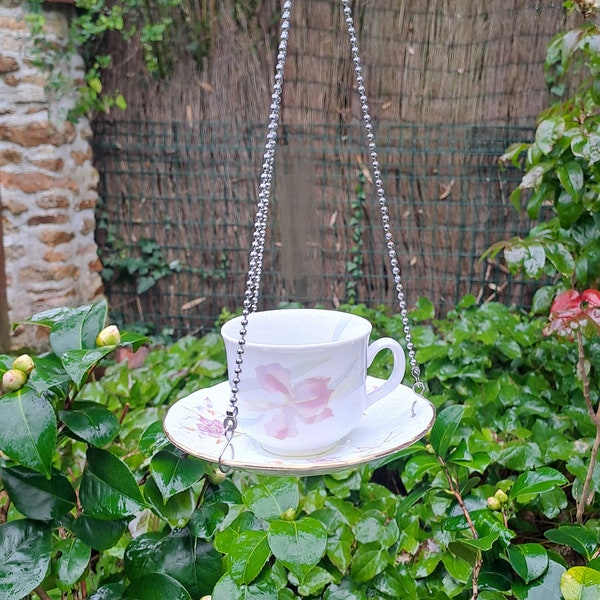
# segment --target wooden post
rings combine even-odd
[[[7,353],[10,351],[10,325],[8,315],[7,278],[6,279],[4,244],[3,237],[3,230],[1,196],[1,187],[0,190],[0,352]]]

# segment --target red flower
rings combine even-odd
[[[591,326],[600,331],[600,291],[589,289],[580,294],[575,290],[568,290],[559,294],[555,299],[551,307],[549,321],[543,332],[545,336],[555,333],[572,339],[575,330]]]

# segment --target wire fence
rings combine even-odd
[[[99,216],[99,240],[108,281],[106,287],[114,317],[128,324],[141,321],[159,331],[167,327],[177,336],[210,330],[223,309],[234,311],[242,305],[266,126],[217,123],[117,121],[98,123],[95,132],[95,160],[101,172],[100,191],[103,202]],[[380,124],[376,129],[384,185],[405,288],[410,306],[422,295],[432,300],[441,316],[465,294],[473,294],[481,301],[494,299],[524,307],[529,306],[534,288],[530,282],[511,277],[502,263],[479,260],[483,252],[496,241],[525,233],[532,224],[516,212],[507,198],[521,176],[515,169],[500,170],[497,159],[512,142],[531,140],[532,128],[476,125],[426,125]],[[362,127],[357,124],[282,126],[275,161],[275,181],[263,267],[260,309],[288,302],[334,307],[347,301],[395,307],[395,296]]]

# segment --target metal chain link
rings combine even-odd
[[[391,230],[387,202],[382,182],[377,149],[364,81],[357,39],[349,0],[341,0],[349,38],[354,66],[355,79],[357,83],[366,134],[369,150],[373,175],[378,197],[387,250],[392,270],[403,327],[412,374],[414,379],[413,390],[420,393],[424,392],[424,385],[420,379],[420,369],[416,359],[416,353],[412,338],[405,295],[400,273],[399,263]]]
[[[292,0],[286,0],[283,5],[280,36],[271,102],[267,138],[265,148],[251,251],[244,298],[236,361],[228,407],[223,424],[226,443],[219,457],[219,469],[226,474],[230,469],[221,462],[226,452],[229,448],[233,459],[234,451],[231,441],[238,424],[237,420],[238,410],[237,403],[249,314],[257,310],[260,288],[271,189],[272,185],[274,160],[280,117],[280,109],[283,80],[290,26]],[[425,389],[420,379],[420,369],[416,360],[416,354],[412,339],[404,290],[401,278],[399,264],[389,221],[388,209],[379,166],[377,147],[369,110],[356,35],[349,0],[341,0],[350,41],[355,77],[360,98],[373,175],[378,197],[387,250],[392,270],[412,374],[414,379],[413,390],[420,393]]]
[[[257,310],[260,288],[270,198],[273,176],[273,169],[278,129],[279,125],[282,88],[290,24],[292,1],[286,0],[283,4],[278,51],[271,100],[268,130],[263,157],[262,173],[259,188],[258,201],[244,299],[236,362],[229,401],[229,405],[223,424],[226,443],[219,457],[218,467],[224,474],[231,469],[221,462],[229,447],[233,460],[234,452],[231,442],[237,426],[238,407],[237,406],[240,378],[242,371],[243,359],[249,314]]]

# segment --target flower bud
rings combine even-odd
[[[4,373],[2,377],[2,387],[5,392],[11,392],[19,390],[23,387],[27,380],[27,375],[23,371],[16,369],[10,369]]]
[[[487,504],[490,509],[490,510],[497,511],[501,510],[501,504],[500,500],[496,497],[492,496],[487,498]]]
[[[296,516],[296,509],[292,508],[288,508],[282,513],[281,518],[282,520],[287,521],[291,521],[295,520]]]
[[[110,325],[101,330],[96,339],[96,343],[98,347],[109,346],[115,346],[119,344],[121,340],[120,332],[116,325]]]
[[[34,363],[32,358],[28,354],[24,354],[19,356],[13,361],[12,368],[19,370],[28,375],[30,374],[34,367]]]
[[[226,478],[226,474],[221,471],[221,470],[217,468],[218,469],[214,469],[212,473],[208,476],[210,482],[214,485],[218,485],[223,482]]]
[[[500,502],[500,503],[504,505],[508,502],[508,497],[506,493],[501,489],[497,489],[494,495]]]

